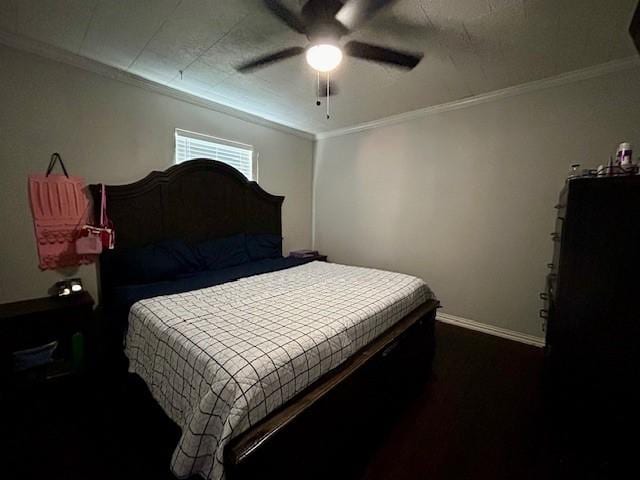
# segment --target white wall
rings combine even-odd
[[[284,250],[307,248],[311,245],[311,193],[313,141],[248,122],[198,106],[62,64],[0,46],[0,302],[43,296],[54,282],[66,275],[80,275],[94,295],[97,288],[94,266],[63,272],[39,272],[32,222],[27,195],[27,174],[45,170],[52,152],[59,151],[71,173],[85,177],[88,183],[101,182],[109,184],[127,183],[139,179],[153,170],[163,170],[172,164],[174,131],[176,127],[252,144],[259,153],[259,182],[268,192],[287,196],[283,208]]]
[[[554,229],[554,206],[570,164],[576,162],[592,167],[605,162],[621,140],[630,140],[640,149],[640,68],[472,106],[363,132],[320,140],[316,146],[314,180],[315,247],[337,262],[378,267],[419,275],[429,283],[441,299],[445,312],[528,334],[541,335],[538,292],[542,290],[552,249],[549,233]]]

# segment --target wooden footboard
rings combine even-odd
[[[305,451],[312,450],[310,457],[315,463],[319,457],[328,460],[317,448],[332,443],[331,449],[347,441],[340,448],[354,448],[347,436],[356,434],[351,427],[359,428],[358,424],[380,421],[380,409],[393,408],[394,403],[404,392],[418,385],[429,374],[435,346],[434,337],[435,312],[440,304],[436,301],[428,301],[413,311],[371,343],[367,345],[337,369],[327,374],[282,407],[251,428],[231,441],[225,449],[225,472],[231,480],[259,478],[270,478],[270,473],[289,478],[281,469],[287,463],[286,467],[294,469],[290,477],[307,478],[314,472],[295,472],[295,468],[316,468],[304,460]],[[295,467],[296,460],[302,464]]]

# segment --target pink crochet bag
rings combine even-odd
[[[44,270],[90,263],[95,259],[91,256],[78,255],[75,248],[75,243],[80,226],[88,222],[89,202],[84,191],[84,178],[69,176],[59,153],[53,153],[49,165],[45,174],[30,175],[28,179],[29,194],[39,258],[39,267]],[[59,163],[65,175],[50,174],[57,163]]]
[[[78,239],[76,241],[76,252],[81,255],[100,254],[104,250],[114,248],[115,240],[115,233],[112,227],[112,224],[108,218],[106,210],[106,196],[105,187],[102,183],[101,190],[100,217],[98,226],[84,225],[80,230]]]

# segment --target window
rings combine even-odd
[[[190,132],[184,130],[176,129],[175,134],[175,163],[179,163],[196,158],[207,158],[216,160],[227,164],[235,168],[245,175],[250,180],[254,180],[253,150],[253,146],[230,141],[206,135]]]

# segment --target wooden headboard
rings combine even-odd
[[[235,169],[223,163],[208,159],[196,159],[170,167],[165,172],[154,171],[141,180],[129,184],[105,187],[108,215],[116,231],[115,250],[144,246],[166,240],[183,240],[190,243],[242,233],[251,234],[266,233],[282,236],[281,209],[285,197],[268,194],[255,182],[247,180],[245,176]],[[98,266],[100,282],[99,286],[101,304],[109,309],[113,299],[112,294],[118,284],[113,266],[109,260],[116,251],[101,255]],[[89,185],[97,217],[101,194],[100,184]]]
[[[285,197],[272,195],[265,191],[255,182],[247,180],[245,176],[235,169],[223,163],[207,159],[196,159],[173,166],[163,172],[154,171],[142,179],[131,184],[106,186],[107,210],[116,232],[116,249],[143,246],[165,240],[181,239],[191,243],[241,233],[266,233],[282,235],[281,208]],[[100,185],[89,185],[96,209],[100,203]]]

